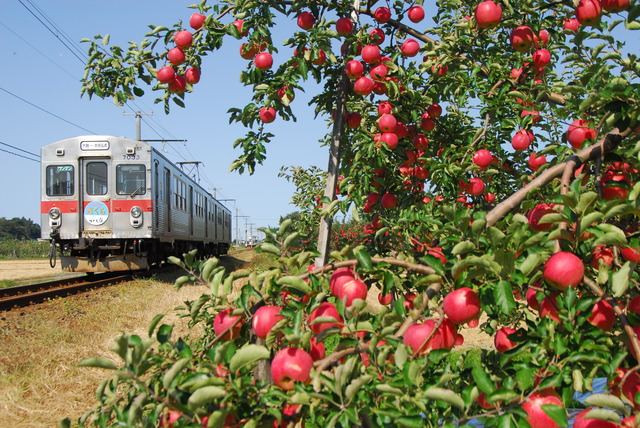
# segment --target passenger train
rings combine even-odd
[[[148,143],[121,137],[92,135],[69,138],[44,146],[41,150],[41,222],[42,238],[51,242],[51,263],[53,268],[58,254],[63,271],[92,272],[147,269],[166,261],[167,257],[197,249],[200,256],[214,256],[226,254],[231,244],[231,212],[200,185]]]

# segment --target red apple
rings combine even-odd
[[[246,36],[248,34],[248,30],[244,28],[245,21],[241,19],[236,19],[232,24],[236,27],[239,34],[242,37]]]
[[[423,114],[422,120],[421,118],[420,126],[421,130],[426,131],[428,132],[433,130],[434,129],[436,124],[434,120],[427,116],[426,118]]]
[[[603,300],[598,300],[592,309],[592,315],[588,318],[588,322],[597,327],[605,331],[610,331],[615,323],[616,319],[616,315],[614,309],[607,301]]]
[[[597,270],[600,266],[600,262],[607,266],[611,267],[613,263],[614,259],[614,255],[612,249],[604,245],[597,245],[594,250],[590,263],[591,267]]]
[[[347,116],[347,126],[352,129],[355,129],[359,127],[361,123],[362,117],[359,113],[354,112],[350,112]]]
[[[391,14],[390,10],[386,7],[378,7],[374,12],[374,19],[379,23],[386,23],[390,20],[391,16]]]
[[[175,71],[173,67],[163,67],[157,71],[157,78],[159,82],[164,83],[168,83],[172,81],[174,79],[175,75]]]
[[[333,327],[341,328],[343,321],[335,305],[329,302],[323,302],[310,313],[308,320],[309,327],[314,334],[318,335],[323,331]],[[322,322],[313,324],[313,321],[319,317],[331,317],[335,319],[335,322]]]
[[[468,287],[463,287],[450,292],[444,297],[442,305],[444,314],[455,324],[464,324],[479,317],[481,310],[481,304],[480,299],[474,290]]]
[[[602,12],[601,5],[599,0],[580,0],[577,7],[575,11],[577,19],[581,25],[586,26],[592,26],[598,24],[600,21]]]
[[[378,113],[381,117],[384,114],[389,114],[392,112],[393,106],[389,101],[382,101],[378,106],[377,111],[378,109]]]
[[[482,179],[478,178],[471,178],[465,188],[466,192],[470,194],[471,195],[477,196],[482,194],[484,190],[485,186],[485,185]]]
[[[598,136],[595,129],[590,128],[590,121],[583,119],[579,119],[574,121],[569,126],[566,133],[568,142],[576,149],[580,149],[585,140],[593,140]]]
[[[437,118],[441,116],[442,112],[442,107],[438,104],[432,104],[427,108],[427,112],[430,118]]]
[[[322,49],[318,49],[317,53],[318,57],[312,60],[312,64],[317,65],[324,65],[327,59],[326,54]]]
[[[281,310],[281,308],[277,306],[261,306],[254,314],[252,318],[252,327],[257,337],[264,339],[275,325],[276,323],[285,317],[278,315]]]
[[[629,5],[629,0],[601,0],[600,3],[603,9],[611,13],[616,13],[627,9]]]
[[[493,28],[497,26],[500,22],[502,17],[502,11],[501,6],[495,3],[491,0],[487,0],[478,4],[475,10],[474,15],[477,23],[479,27],[484,28]]]
[[[546,156],[544,155],[537,156],[537,152],[532,152],[528,160],[528,164],[530,168],[534,171],[538,171],[539,169],[542,165],[546,164]]]
[[[630,261],[636,263],[640,263],[640,249],[630,247],[620,248],[620,253],[625,260]],[[640,310],[638,313],[640,314]]]
[[[539,203],[534,208],[530,210],[527,216],[531,228],[536,231],[545,231],[550,230],[554,227],[552,223],[548,223],[538,224],[544,215],[557,212],[553,208],[553,204]]]
[[[310,340],[310,348],[309,353],[314,361],[317,361],[325,358],[326,352],[325,346],[323,342],[318,342],[316,337],[312,336]]]
[[[355,273],[351,267],[343,267],[335,270],[331,275],[329,281],[330,288],[330,292],[335,295],[336,293],[335,288],[336,286],[341,288],[348,282],[355,279]]]
[[[412,57],[416,56],[420,48],[420,46],[418,42],[414,39],[407,39],[401,46],[400,50],[401,50],[402,54],[408,57]]]
[[[177,47],[183,50],[184,49],[189,48],[192,44],[193,39],[190,31],[186,30],[182,30],[174,33],[174,41]]]
[[[547,414],[542,407],[544,405],[553,405],[563,407],[562,401],[559,395],[552,389],[549,388],[530,395],[522,405],[522,407],[528,415],[526,420],[532,428],[559,428],[559,425],[551,418]]]
[[[179,65],[185,62],[186,58],[184,53],[180,48],[176,47],[168,51],[167,56],[168,59],[171,64],[175,65]]]
[[[189,67],[185,72],[185,78],[187,83],[191,84],[195,84],[199,82],[200,81],[201,73],[199,68],[193,67]]]
[[[364,96],[368,95],[373,91],[374,83],[372,80],[367,77],[360,77],[355,81],[354,86],[354,92],[360,95],[364,95]]]
[[[350,18],[344,17],[337,20],[335,25],[337,33],[342,36],[346,36],[352,32],[354,26],[353,22]]]
[[[221,311],[214,317],[213,324],[214,333],[219,336],[237,320],[241,320],[232,328],[228,331],[222,337],[223,340],[232,340],[239,337],[241,327],[243,322],[240,315],[235,316],[231,315],[233,309],[226,309]]]
[[[492,154],[488,150],[484,149],[480,149],[474,153],[472,159],[473,163],[483,169],[490,165],[494,158]]]
[[[373,43],[379,45],[383,43],[385,39],[385,35],[384,31],[380,28],[374,28],[369,31],[369,34],[372,38]]]
[[[393,298],[392,294],[390,293],[384,295],[383,296],[381,292],[378,295],[378,302],[382,305],[388,305],[392,302]]]
[[[550,52],[546,49],[539,49],[534,52],[533,57],[533,62],[536,67],[545,67],[550,64],[551,60],[551,57]]]
[[[258,54],[257,54],[254,59],[254,63],[258,69],[262,70],[266,70],[270,69],[273,65],[273,58],[270,52],[263,52]]]
[[[259,51],[259,49],[255,44],[247,43],[242,43],[240,47],[240,55],[243,59],[250,60],[254,58]]]
[[[580,26],[580,22],[575,18],[571,18],[564,21],[564,23],[563,28],[565,32],[573,32],[573,33],[577,32]]]
[[[414,148],[417,150],[424,150],[428,148],[428,138],[423,134],[418,134],[414,136],[413,141]]]
[[[512,138],[511,144],[515,151],[522,151],[527,150],[534,139],[534,135],[531,131],[524,129],[520,129]]]
[[[193,29],[197,30],[201,28],[203,26],[205,19],[206,21],[206,16],[196,12],[191,15],[190,20],[190,25]]]
[[[534,34],[530,27],[526,26],[519,26],[512,30],[510,37],[510,42],[513,48],[518,51],[523,52],[529,50],[533,44],[534,40]]]
[[[557,299],[558,293],[552,293],[542,299],[539,304],[539,313],[541,318],[548,317],[555,322],[560,323],[561,321],[558,310]]]
[[[512,341],[509,336],[518,330],[508,327],[503,327],[497,331],[494,340],[494,345],[496,349],[499,353],[503,353],[517,346],[517,343]]]
[[[573,428],[615,428],[620,426],[613,422],[598,419],[588,418],[587,415],[592,409],[585,409],[576,415],[573,422]]]
[[[172,81],[168,83],[168,88],[170,92],[175,93],[182,93],[185,91],[186,87],[186,80],[184,76],[180,75],[176,75]]]
[[[537,295],[538,291],[536,289],[532,288],[528,288],[525,295],[525,298],[529,307],[535,310],[539,310],[539,306],[540,304],[537,299]],[[541,284],[536,282],[535,286],[540,286]]]
[[[302,11],[298,17],[297,22],[297,23],[299,27],[305,30],[310,30],[313,26],[315,22],[315,18],[313,14],[307,11],[303,11],[303,13]]]
[[[363,47],[361,53],[362,58],[365,63],[370,64],[376,62],[380,59],[380,48],[374,44],[370,44]]]
[[[419,5],[415,5],[411,7],[410,7],[407,13],[409,20],[414,23],[418,23],[424,19],[425,15],[424,9],[420,6]]]
[[[497,195],[494,193],[489,193],[491,192],[484,194],[484,198],[487,203],[493,203],[495,200]]]
[[[613,170],[606,170],[601,178],[602,192],[602,197],[604,200],[623,199],[627,199],[632,186],[626,173],[620,173]]]
[[[545,263],[543,270],[543,276],[548,284],[557,289],[563,291],[568,287],[574,287],[582,282],[584,275],[584,264],[577,256],[572,253],[565,251],[561,251],[552,255]]]
[[[388,192],[382,196],[381,201],[381,205],[386,209],[390,209],[395,208],[398,204],[399,203],[396,197],[392,194]]]
[[[334,294],[338,299],[342,300],[346,298],[345,306],[350,307],[356,299],[366,300],[368,289],[367,285],[363,282],[353,277],[351,280],[347,282],[340,285],[335,285],[333,289]]]
[[[411,324],[406,330],[403,337],[404,344],[412,349],[413,353],[421,355],[428,353],[431,349],[435,349],[436,342],[438,341],[437,332],[432,334],[436,323],[434,320],[428,320],[422,324]],[[427,342],[427,338],[431,335],[431,336]]]
[[[383,64],[379,64],[373,67],[372,67],[369,74],[371,78],[375,81],[384,81],[385,78],[388,72],[388,67]]]
[[[358,78],[362,76],[364,71],[364,66],[360,61],[354,60],[350,60],[345,67],[345,72],[348,77],[352,79]]]
[[[260,109],[259,116],[262,122],[266,123],[270,123],[274,121],[276,117],[276,112],[275,108],[271,107],[267,107],[265,106]]]
[[[397,122],[396,118],[391,114],[383,114],[378,121],[378,125],[379,129],[383,132],[393,132],[395,129]]]
[[[292,390],[296,381],[307,383],[310,381],[310,373],[313,366],[313,360],[309,353],[299,348],[288,348],[280,349],[271,362],[271,377],[276,385],[285,390]]]

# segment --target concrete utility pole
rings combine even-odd
[[[340,143],[344,135],[344,126],[345,120],[347,95],[349,84],[349,79],[343,70],[341,80],[339,84],[336,100],[336,111],[332,134],[327,175],[325,186],[324,194],[331,202],[336,198],[335,189],[336,191],[340,160]],[[329,215],[326,215],[321,218],[319,228],[318,243],[317,247],[319,254],[315,261],[315,266],[318,268],[327,264],[330,250],[330,236],[333,218]],[[357,24],[359,20],[358,11],[360,7],[360,0],[354,0],[354,6],[351,16],[352,20]],[[324,203],[323,209],[327,208],[328,204]],[[346,51],[351,47],[347,44]]]
[[[141,119],[143,115],[152,116],[154,112],[148,113],[143,113],[139,111],[138,111],[134,113],[129,113],[123,112],[123,115],[134,115],[136,118],[136,140],[141,141]]]

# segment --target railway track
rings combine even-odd
[[[157,270],[126,272],[109,272],[101,273],[90,276],[83,276],[63,279],[39,283],[9,287],[0,289],[0,311],[29,305],[42,302],[47,299],[58,297],[62,297],[91,289],[102,287],[138,278],[144,278],[163,271],[168,268],[162,268]]]

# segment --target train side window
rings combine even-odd
[[[47,196],[72,196],[74,193],[74,167],[71,165],[55,165],[53,166],[47,166],[46,171],[46,192]]]
[[[105,195],[107,192],[107,164],[104,162],[89,162],[86,167],[86,180],[87,194],[92,195]]]
[[[146,193],[146,170],[145,165],[137,165],[125,164],[125,165],[116,165],[116,193],[122,195],[132,195],[135,191],[135,195],[141,195]]]

